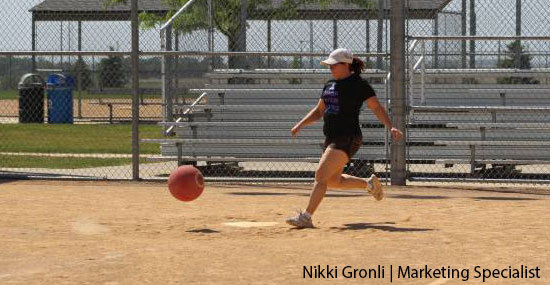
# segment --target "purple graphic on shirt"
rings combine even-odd
[[[338,114],[340,110],[339,102],[338,97],[338,93],[335,88],[335,83],[332,83],[332,85],[324,90],[323,95],[322,93],[322,98],[326,106],[325,113],[330,114]]]

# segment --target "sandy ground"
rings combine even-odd
[[[469,283],[478,284],[483,280],[476,278],[475,266],[491,269],[506,269],[523,265],[532,269],[540,267],[539,279],[489,279],[487,284],[548,284],[550,280],[550,223],[550,193],[546,191],[524,193],[518,188],[505,191],[456,189],[412,186],[404,188],[388,187],[385,201],[377,202],[361,191],[331,191],[314,217],[316,229],[295,230],[284,224],[284,219],[296,209],[306,207],[309,185],[208,185],[203,195],[197,200],[189,203],[179,202],[171,197],[164,184],[146,183],[21,181],[0,181],[0,284],[187,284],[191,283],[240,284],[258,283],[293,284],[331,281],[376,284],[390,284],[390,265],[394,283],[407,284],[464,284],[458,276],[453,279],[422,278],[396,279],[397,267],[469,269]],[[304,266],[338,267],[338,279],[303,279]],[[359,270],[384,266],[385,278],[344,278],[342,269],[347,265]]]

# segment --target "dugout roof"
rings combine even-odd
[[[323,6],[318,4],[305,4],[298,7],[297,16],[294,20],[326,20],[330,19],[347,20],[356,20],[379,19],[378,8],[378,0],[371,0],[371,5],[369,9],[352,4],[341,3],[344,1],[335,1],[327,6]],[[408,19],[432,19],[436,17],[438,12],[447,6],[451,0],[406,0],[408,7],[406,13]],[[247,18],[260,20],[265,19],[269,19],[269,9],[273,7],[277,8],[282,6],[284,0],[272,0],[271,6],[267,5],[257,9]],[[391,0],[384,0],[384,18],[389,19],[391,7]]]
[[[125,4],[117,4],[116,6],[106,7],[104,0],[44,0],[44,1],[30,9],[36,21],[130,21],[131,13],[131,9],[130,0]],[[164,0],[138,0],[138,10],[141,12],[147,12],[157,14],[163,16],[170,10],[168,5],[166,5]]]
[[[106,7],[103,0],[46,0],[30,9],[35,21],[130,21],[130,2],[110,7]],[[377,19],[379,16],[377,12],[378,0],[373,0],[372,9],[363,8],[353,4],[334,3],[327,6],[322,6],[318,4],[308,4],[300,5],[296,15],[300,15],[293,20],[322,20],[333,19],[352,20]],[[409,19],[432,19],[452,0],[408,0],[407,15]],[[164,15],[171,9],[164,0],[138,0],[138,11]],[[284,0],[273,0],[270,5],[261,6],[247,16],[249,20],[269,20],[271,16],[270,9],[281,7]],[[384,0],[384,17],[388,18],[390,14],[391,0]]]

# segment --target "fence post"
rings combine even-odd
[[[470,0],[470,36],[474,36],[477,34],[477,30],[476,11],[475,0]],[[474,40],[470,40],[470,67],[468,68],[475,69],[476,63],[475,52],[476,54],[476,41]]]
[[[401,130],[405,135],[403,139],[399,141],[393,141],[391,147],[391,154],[392,158],[391,167],[391,184],[403,186],[406,185],[406,132],[406,114],[405,79],[405,1],[396,0],[392,0],[391,3],[392,10],[390,32],[392,36],[391,45],[391,76],[390,80],[391,84],[391,93],[393,97],[391,103],[392,122],[393,126]]]
[[[516,0],[516,36],[520,37],[522,34],[522,1],[520,0]],[[516,52],[515,57],[514,64],[516,69],[521,69],[521,40],[517,41],[518,46],[515,52]]]
[[[82,82],[83,78],[82,77],[82,73],[85,68],[86,65],[83,60],[82,56],[78,55],[78,65],[82,64],[82,66],[77,69],[78,75],[77,73],[78,79],[77,78],[78,83],[78,111],[77,109],[79,119],[82,119],[82,91],[83,87]],[[82,51],[82,21],[78,21],[78,52]]]
[[[461,7],[461,35],[463,36],[467,36],[467,0],[462,0]],[[462,40],[461,43],[461,67],[465,70],[467,66],[466,62],[467,52],[467,47],[466,40]]]
[[[140,155],[139,146],[139,30],[138,7],[138,0],[132,0],[131,7],[131,14],[132,46],[132,123],[132,180],[140,180],[139,167],[139,153]]]

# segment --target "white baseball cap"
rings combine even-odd
[[[349,64],[353,63],[353,53],[348,49],[343,48],[339,48],[330,53],[329,57],[325,60],[320,63],[323,65],[332,65],[338,63],[349,63]]]

